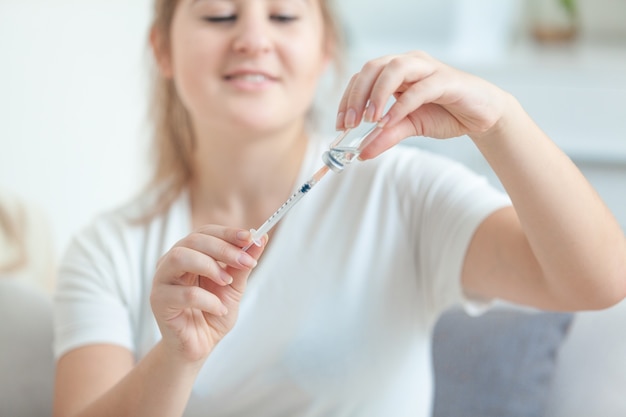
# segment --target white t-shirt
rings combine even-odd
[[[339,174],[329,173],[283,219],[250,279],[236,326],[215,348],[196,381],[185,416],[413,416],[429,416],[432,393],[430,331],[440,312],[452,304],[464,301],[460,284],[460,273],[465,252],[476,227],[494,210],[510,204],[510,199],[459,164],[415,148],[397,147],[371,161],[354,163]],[[55,311],[55,356],[79,346],[96,343],[118,344],[132,350],[138,360],[161,338],[148,301],[157,259],[191,230],[188,195],[184,192],[166,213],[141,226],[127,223],[128,215],[140,213],[144,200],[103,216],[74,240],[61,266]],[[321,156],[327,142],[311,140],[296,186],[300,186],[322,165]]]

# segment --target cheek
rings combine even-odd
[[[317,88],[318,82],[325,69],[325,60],[320,48],[314,48],[315,42],[308,42],[290,46],[286,51],[289,58],[290,71],[293,77],[292,80],[293,84],[289,88],[289,105],[291,109],[299,114],[306,115],[310,110],[314,102]]]
[[[215,59],[212,59],[213,54],[206,48],[201,48],[192,45],[206,45],[206,43],[199,42],[195,39],[182,38],[180,41],[185,42],[183,47],[174,51],[173,70],[173,77],[180,97],[184,105],[191,111],[202,103],[202,92],[206,91],[207,87],[205,84],[207,79],[207,75],[213,72],[211,66]]]
[[[327,60],[321,48],[317,47],[318,48],[307,46],[309,47],[294,47],[291,52],[293,67],[293,71],[298,74],[298,78],[310,85],[313,90],[325,70]]]

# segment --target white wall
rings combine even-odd
[[[56,249],[60,252],[71,235],[98,211],[117,205],[134,193],[145,173],[144,156],[145,150],[144,49],[150,2],[146,0],[0,0],[0,186],[11,190],[44,209],[51,219]]]
[[[61,252],[71,235],[98,212],[118,205],[130,198],[146,178],[147,132],[145,123],[146,37],[151,2],[147,0],[0,0],[0,188],[8,188],[45,210],[51,220],[57,252]],[[344,15],[353,48],[349,68],[354,71],[368,58],[385,53],[421,48],[440,58],[482,73],[521,95],[530,109],[566,147],[575,142],[575,151],[583,154],[604,149],[615,158],[626,157],[626,123],[619,110],[626,93],[626,68],[610,49],[604,54],[609,67],[592,57],[582,58],[574,53],[551,62],[549,56],[531,52],[529,59],[511,64],[510,50],[521,21],[523,0],[451,0],[389,1],[335,0]],[[600,28],[620,30],[615,17],[626,9],[626,0],[583,0],[593,19],[586,23],[587,32],[598,34]],[[461,140],[444,144],[419,141],[420,145],[433,148],[464,160],[477,169],[486,169],[469,144]],[[579,114],[572,120],[564,103],[597,113],[600,138],[580,136],[596,129]],[[599,106],[578,95],[581,80],[587,83],[583,88],[595,101],[604,92],[617,105],[598,112]],[[597,182],[605,195],[615,197],[615,186],[623,183],[623,174],[618,172],[610,184]],[[325,106],[323,114],[331,131],[334,123],[335,104]],[[562,85],[546,99],[544,85],[556,77]],[[563,65],[570,76],[558,78]],[[603,144],[595,147],[577,145],[591,142]],[[618,209],[622,200],[612,203]],[[602,76],[593,75],[598,68]]]
[[[347,17],[348,33],[352,48],[351,70],[357,70],[364,59],[382,54],[399,52],[414,48],[421,48],[446,62],[482,76],[514,94],[537,122],[576,163],[598,191],[626,230],[626,23],[626,0],[578,0],[581,29],[580,37],[572,44],[538,46],[529,37],[530,6],[533,1],[543,2],[551,0],[424,0],[402,3],[403,12],[399,17],[389,2],[375,2],[363,8],[361,0],[341,0],[338,4]],[[437,141],[416,139],[410,142],[462,160],[476,170],[486,174],[497,184],[497,180],[478,152],[468,140]]]

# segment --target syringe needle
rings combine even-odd
[[[272,229],[285,214],[312,188],[322,179],[329,169],[325,164],[317,171],[313,175],[310,179],[301,186],[256,230],[251,228],[252,238],[252,242],[242,249],[246,251],[254,244],[260,247],[261,243],[261,238]]]

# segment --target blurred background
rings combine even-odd
[[[0,0],[0,203],[11,209],[21,202],[47,220],[26,225],[40,265],[50,271],[47,244],[52,241],[52,264],[61,254],[74,234],[100,212],[120,206],[140,190],[147,178],[148,130],[146,122],[147,70],[150,59],[147,49],[147,32],[150,19],[151,0]],[[448,63],[488,79],[515,95],[539,124],[574,161],[601,194],[626,231],[626,0],[335,0],[346,26],[348,75],[358,70],[366,60],[380,55],[420,49]],[[606,311],[581,313],[561,351],[547,417],[605,416],[618,417],[626,416],[626,337],[623,332],[626,315],[626,301]],[[412,138],[406,143],[452,156],[500,184],[466,136],[446,141]],[[320,86],[320,130],[334,135],[335,110],[345,79],[335,84],[330,76]],[[6,242],[0,240],[0,255],[8,254]],[[49,290],[49,281],[41,284]]]
[[[151,11],[150,0],[0,0],[0,189],[7,189],[41,208],[50,220],[56,253],[61,254],[73,234],[99,212],[118,206],[133,196],[143,184],[147,175],[148,130],[146,123],[146,77],[149,58],[146,47],[146,35]],[[563,8],[560,0],[395,0],[383,1],[341,0],[335,2],[346,24],[346,35],[349,46],[348,73],[356,71],[369,57],[421,48],[441,60],[487,78],[516,95],[529,112],[583,170],[609,204],[622,225],[626,225],[626,22],[626,0],[577,0],[574,15]],[[409,143],[454,156],[498,183],[466,137],[444,142],[418,138]],[[321,109],[323,130],[333,133],[335,107],[340,91],[329,83],[319,90],[325,106]]]

